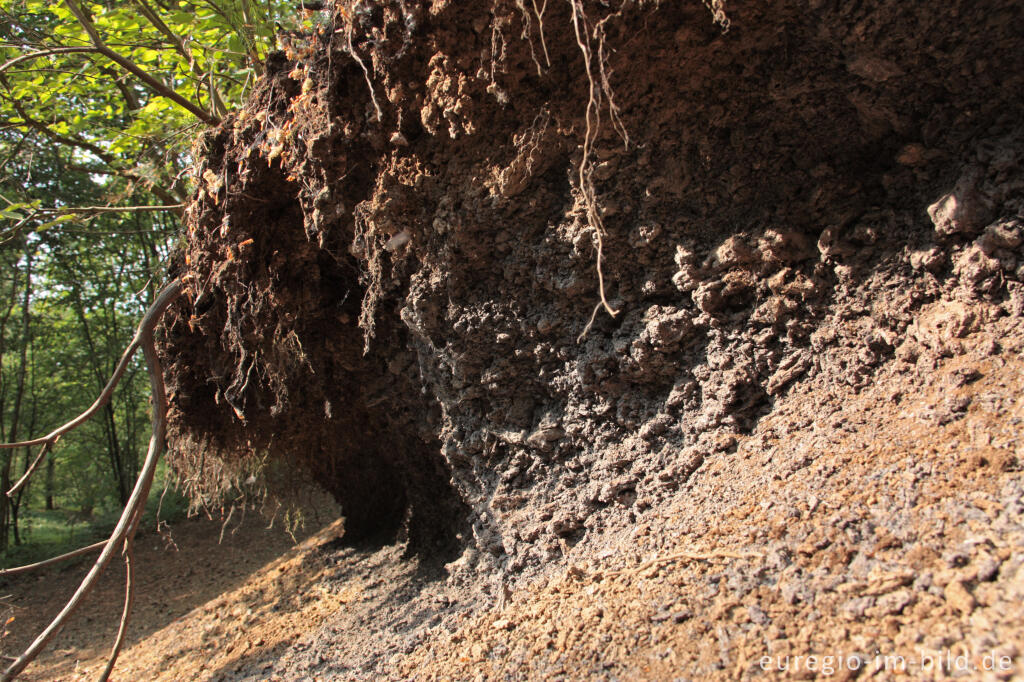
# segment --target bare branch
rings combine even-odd
[[[155,28],[165,36],[179,54],[188,61],[189,69],[200,83],[208,80],[212,112],[215,116],[222,117],[227,113],[227,109],[214,83],[213,74],[204,72],[199,66],[195,58],[182,38],[176,34],[144,0],[134,0],[143,15]]]
[[[167,205],[159,204],[157,205],[122,206],[99,206],[47,208],[37,209],[37,213],[48,216],[55,215],[80,214],[119,213],[131,213],[168,211],[179,213],[185,208],[186,204],[177,204]]]
[[[105,668],[99,678],[99,682],[105,682],[109,679],[122,647],[126,635],[134,598],[134,573],[133,554],[131,544],[131,537],[126,542],[125,553],[126,573],[125,598],[122,615],[114,645]],[[137,516],[141,516],[141,510]]]
[[[7,569],[0,569],[0,578],[13,576],[29,572],[84,555],[100,549],[106,545],[108,541],[104,540],[55,557],[31,564],[21,566]]]
[[[110,400],[114,389],[126,370],[129,362],[143,342],[145,337],[152,334],[152,328],[169,305],[181,294],[182,286],[181,281],[175,280],[163,289],[140,323],[135,336],[124,352],[112,376],[95,402],[82,414],[43,437],[18,443],[0,443],[0,449],[6,449],[36,445],[55,441],[64,434],[76,428],[89,419]]]
[[[59,439],[59,435],[58,437],[45,443],[36,457],[20,479],[5,493],[9,497],[13,497],[28,481],[39,465],[53,446]]]
[[[71,47],[61,47],[37,51],[15,57],[0,66],[0,73],[19,63],[32,60],[38,58],[62,54],[79,53],[97,53],[98,51],[95,47],[89,46],[73,46]]]

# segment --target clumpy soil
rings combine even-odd
[[[1021,589],[1021,365],[1024,307],[1024,72],[1020,68],[1022,7],[1001,2],[643,2],[346,2],[307,35],[291,36],[244,109],[198,141],[195,197],[172,271],[189,285],[160,332],[171,402],[171,460],[194,495],[212,496],[255,475],[273,485],[306,476],[332,493],[345,510],[345,543],[421,567],[393,595],[375,630],[344,614],[275,663],[281,675],[503,676],[754,675],[760,655],[844,647],[867,656],[894,647],[1002,647],[1018,666],[1021,630],[1011,627]],[[694,556],[635,565],[685,550]],[[517,590],[535,601],[515,608]]]

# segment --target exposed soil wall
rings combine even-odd
[[[1021,7],[1002,2],[733,2],[710,10],[699,2],[549,3],[542,18],[528,2],[355,3],[333,15],[325,29],[271,57],[267,75],[245,110],[202,139],[187,237],[174,265],[191,289],[163,330],[175,466],[198,492],[245,479],[266,458],[308,472],[339,498],[353,537],[405,531],[421,545],[473,546],[479,569],[530,570],[602,528],[625,524],[679,490],[706,459],[731,450],[785,395],[817,377],[861,389],[889,362],[928,363],[977,327],[1024,314],[1022,241],[1024,72],[1019,68]],[[598,260],[610,314],[600,304]]]

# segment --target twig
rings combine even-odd
[[[208,74],[203,72],[184,39],[175,33],[144,0],[135,0],[135,3],[144,17],[161,33],[166,37],[176,51],[188,62],[190,71],[200,82],[209,78],[212,114],[221,118],[227,114],[227,109],[223,102],[221,97],[214,84],[212,69]]]
[[[21,55],[11,59],[2,65],[0,65],[0,73],[21,62],[43,57],[61,54],[78,53],[95,53],[99,51],[93,46],[73,46],[71,47],[63,47],[41,50]]]
[[[134,584],[134,568],[131,549],[129,547],[125,555],[126,571],[125,601],[117,635],[114,645],[105,668],[99,678],[99,682],[106,682],[111,674],[124,642],[134,598],[133,588]]]
[[[45,647],[63,628],[67,620],[94,586],[118,547],[122,545],[127,556],[149,494],[166,435],[166,393],[161,365],[154,346],[153,330],[157,322],[169,306],[183,292],[181,280],[174,280],[162,290],[140,323],[137,333],[118,368],[122,374],[128,358],[141,346],[146,360],[152,392],[152,433],[146,458],[132,493],[110,538],[104,543],[101,554],[74,594],[61,611],[16,661],[9,666],[0,679],[4,682],[14,679]],[[97,410],[91,408],[85,414],[58,430],[63,433],[80,424]],[[121,629],[127,628],[127,614],[130,609],[131,587],[129,582],[126,597],[126,615],[122,617]],[[111,669],[121,646],[117,644],[108,665]],[[113,388],[109,382],[105,394]],[[119,632],[118,640],[123,640],[123,633]]]
[[[108,542],[104,540],[85,547],[80,548],[71,552],[35,563],[13,568],[4,569],[0,569],[0,578],[7,577],[29,572],[57,563],[90,553],[100,549]]]
[[[112,672],[122,647],[127,631],[134,599],[134,573],[133,554],[134,536],[143,515],[145,506],[144,502],[136,512],[129,531],[125,541],[123,553],[126,565],[125,601],[116,639],[104,670],[99,678],[99,682],[106,682]],[[147,499],[152,483],[152,476],[147,483],[142,500]]]
[[[47,214],[87,214],[110,213],[137,212],[142,212],[179,211],[185,209],[185,204],[172,204],[168,205],[150,205],[128,206],[96,206],[74,207],[48,208],[37,209],[36,213]]]
[[[44,443],[37,457],[36,457],[20,479],[5,493],[9,497],[13,497],[27,482],[30,477],[38,467],[52,447],[59,440],[60,436]]]
[[[210,125],[217,125],[221,120],[211,115],[199,106],[185,98],[130,60],[111,49],[103,40],[89,16],[74,0],[63,0],[65,4],[86,32],[98,52],[123,68],[159,95],[169,99],[188,111],[204,122]]]

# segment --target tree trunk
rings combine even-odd
[[[25,281],[22,305],[22,332],[17,383],[13,400],[11,422],[5,441],[14,442],[18,437],[19,420],[27,375],[28,351],[30,340],[30,309],[32,286],[32,255],[30,246],[26,246],[25,265]],[[5,493],[10,487],[12,482],[11,477],[16,450],[3,450],[3,459],[0,463],[0,551],[6,550],[10,543],[10,530],[14,528],[16,541],[18,539],[17,526],[17,511]]]
[[[32,479],[28,479],[13,498],[8,501],[11,506],[11,523],[14,535],[14,542],[16,546],[22,544],[18,522],[21,512],[28,509],[29,493]],[[27,433],[31,435],[35,432],[37,426],[38,410],[38,401],[35,390],[35,361],[33,340],[30,335],[28,342],[30,349],[29,364],[33,367],[30,393],[32,397],[32,406],[29,412],[30,416]],[[31,463],[32,447],[25,447],[21,471],[18,479],[27,474]]]
[[[45,480],[45,510],[53,510],[56,508],[54,503],[55,481],[55,465],[54,456],[51,451],[47,456]]]
[[[127,501],[130,494],[130,482],[128,482],[118,436],[113,399],[103,407],[104,418],[103,422],[107,443],[107,447],[111,463],[113,477],[116,483],[120,503],[122,507]]]
[[[20,536],[18,521],[19,517],[19,510],[18,505],[11,503],[10,526],[13,532],[13,537],[14,545],[19,546],[23,543]]]
[[[118,436],[113,399],[102,408],[102,422],[104,435],[107,442],[107,448],[113,480],[117,489],[119,500],[122,505],[126,503],[130,495],[132,483],[126,479]],[[81,325],[87,349],[93,365],[93,371],[100,391],[106,382],[105,369],[95,341],[93,336],[81,290],[76,287],[73,292],[75,299],[75,311]]]

